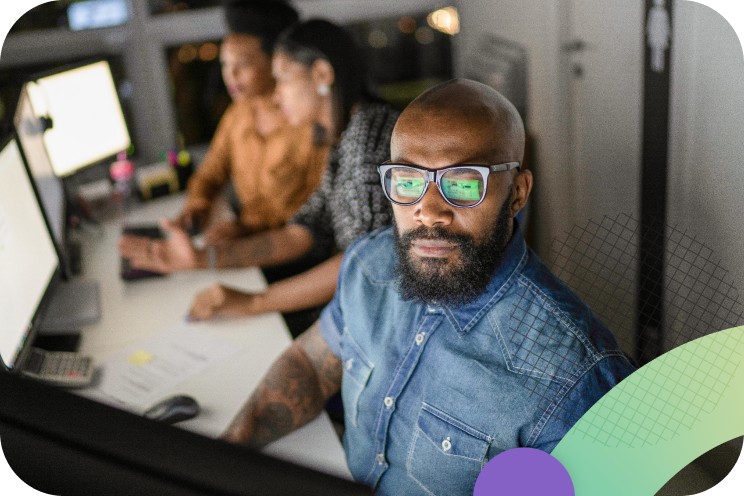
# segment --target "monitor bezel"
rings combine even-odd
[[[321,472],[239,446],[151,420],[39,382],[0,371],[0,388],[4,393],[0,408],[0,433],[3,453],[11,467],[22,480],[38,490],[53,494],[106,494],[112,496],[138,494],[158,494],[163,496],[208,495],[277,496],[291,494],[360,496],[373,494],[372,489],[359,483]]]
[[[0,152],[4,150],[11,142],[15,142],[26,174],[33,190],[35,200],[39,206],[44,222],[47,234],[52,241],[57,257],[56,266],[46,285],[44,292],[30,320],[21,346],[17,349],[10,365],[6,363],[5,358],[0,356],[0,363],[3,369],[12,372],[19,371],[31,348],[43,318],[49,306],[55,290],[62,280],[61,263],[60,253],[56,245],[47,216],[42,204],[37,187],[33,178],[21,146],[14,131],[0,141]]]
[[[19,137],[18,128],[21,124],[19,121],[19,107],[17,106],[14,114],[13,123],[13,132],[23,160],[33,184],[34,191],[41,206],[48,229],[52,236],[53,243],[58,256],[61,276],[62,280],[70,280],[72,276],[68,263],[66,247],[68,223],[68,193],[67,188],[64,182],[64,178],[57,176],[52,168],[52,172],[60,182],[62,190],[63,201],[62,210],[62,239],[57,240],[47,211],[41,198],[41,194],[28,161],[26,153],[22,141]],[[24,96],[30,100],[27,91],[27,87],[28,81],[22,85],[18,100],[19,104]],[[51,168],[51,160],[49,160],[45,145],[44,150]]]
[[[110,72],[116,90],[118,103],[124,120],[124,124],[129,140],[129,149],[133,144],[131,130],[118,93],[117,82],[111,69],[111,64],[106,56],[98,55],[100,56],[90,57],[74,62],[63,64],[53,68],[34,73],[24,80],[24,87],[31,83],[36,83],[41,79],[59,74],[76,69],[102,62],[106,63]],[[63,175],[57,175],[62,178],[70,177],[83,170],[112,159],[116,157],[121,150],[108,155],[103,156],[83,164],[77,166]]]

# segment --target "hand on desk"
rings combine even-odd
[[[254,315],[262,312],[260,306],[261,294],[247,293],[227,287],[223,285],[217,284],[197,294],[192,303],[188,316],[189,320],[200,321],[222,316],[226,316],[233,317]]]
[[[118,249],[121,256],[129,260],[132,267],[140,269],[163,273],[169,273],[177,271],[194,269],[198,267],[200,254],[193,246],[187,232],[172,221],[163,219],[159,224],[166,234],[166,239],[160,240],[137,236],[123,235],[118,244]]]

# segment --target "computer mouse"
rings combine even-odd
[[[200,406],[194,398],[186,395],[177,395],[163,399],[147,410],[143,415],[147,418],[168,424],[172,424],[195,417],[200,411]]]

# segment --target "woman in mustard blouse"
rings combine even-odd
[[[176,223],[189,230],[194,222],[205,227],[205,241],[207,245],[216,245],[234,238],[282,226],[294,215],[320,183],[327,161],[328,145],[314,144],[311,125],[291,127],[273,99],[274,83],[271,71],[271,52],[278,35],[286,27],[297,21],[297,12],[285,2],[274,0],[239,0],[226,3],[225,10],[229,33],[221,44],[220,59],[224,83],[233,102],[223,115],[204,159],[188,183],[186,203]],[[227,182],[232,182],[240,207],[236,220],[207,223],[215,200]]]

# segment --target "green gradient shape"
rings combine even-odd
[[[722,443],[744,434],[744,325],[707,335],[673,349],[637,370],[601,398],[572,428],[552,452],[568,471],[574,484],[576,496],[639,496],[654,495],[671,477],[701,454]]]

